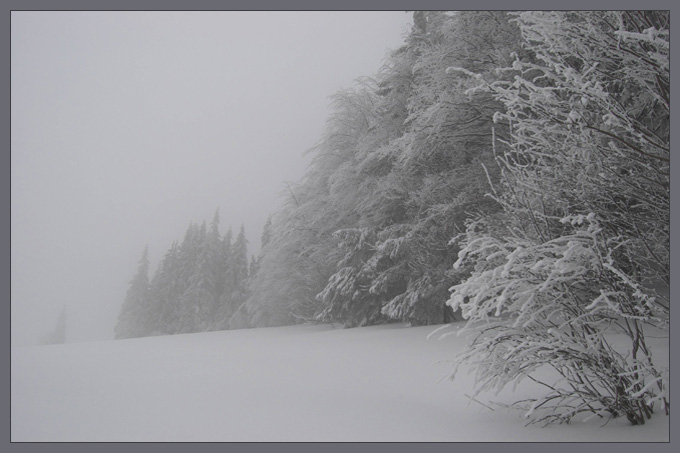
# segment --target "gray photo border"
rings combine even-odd
[[[54,1],[44,0],[10,0],[3,3],[2,35],[5,39],[2,48],[2,60],[7,67],[1,72],[3,108],[2,134],[5,150],[2,154],[3,186],[10,194],[2,197],[5,215],[9,217],[11,201],[11,147],[10,128],[11,122],[10,67],[11,11],[16,10],[255,10],[465,10],[483,9],[558,10],[652,9],[673,10],[671,0],[649,0],[645,1],[621,0],[616,2],[596,0],[573,0],[569,2],[550,2],[534,0],[469,0],[450,2],[439,0],[403,1],[372,0],[368,1],[350,0],[319,3],[306,0],[298,0],[285,2],[265,1],[167,0],[162,2],[155,0],[105,0],[101,1],[69,0]],[[53,452],[92,451],[126,451],[181,452],[191,449],[219,451],[236,449],[240,451],[275,451],[283,453],[305,451],[354,451],[409,452],[413,451],[436,452],[460,448],[474,452],[501,451],[505,453],[552,452],[571,452],[583,449],[605,453],[637,452],[643,449],[651,452],[670,451],[678,437],[675,433],[677,423],[673,416],[669,417],[671,442],[662,443],[421,443],[207,443],[190,445],[186,443],[11,443],[10,380],[11,304],[11,225],[8,218],[2,222],[3,236],[10,237],[10,242],[2,242],[3,266],[2,293],[10,297],[3,309],[6,321],[8,343],[3,350],[5,356],[2,362],[2,400],[4,409],[1,413],[6,438],[2,446],[15,451],[49,451]],[[680,224],[677,198],[671,196],[671,227]],[[677,376],[678,361],[674,357],[674,337],[671,330],[671,376]],[[672,76],[677,74],[677,64],[671,44]],[[671,249],[672,257],[677,255],[678,244],[672,240]],[[671,174],[678,173],[677,163],[671,163]],[[671,182],[671,191],[674,196],[679,184]],[[672,277],[678,277],[678,268],[672,267]],[[672,114],[671,121],[675,126],[678,117]]]

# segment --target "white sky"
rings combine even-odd
[[[180,240],[190,222],[210,221],[216,208],[220,207],[223,233],[230,225],[236,233],[243,222],[253,254],[258,252],[261,230],[268,214],[278,209],[283,181],[296,181],[303,175],[308,161],[302,154],[319,139],[328,112],[329,96],[358,77],[375,75],[387,51],[401,46],[412,15],[396,12],[12,12],[11,73],[11,178],[11,315],[13,345],[34,343],[55,326],[61,307],[68,305],[68,342],[112,338],[118,311],[144,246],[148,244],[154,266],[176,238]]]

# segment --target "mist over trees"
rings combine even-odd
[[[414,26],[403,46],[390,54],[385,65],[374,78],[361,78],[355,86],[337,93],[333,99],[333,112],[320,143],[311,151],[315,156],[307,175],[298,185],[290,185],[283,209],[274,217],[272,239],[262,258],[261,272],[253,286],[253,294],[247,305],[254,326],[281,325],[295,320],[339,323],[351,327],[403,320],[414,325],[442,323],[455,316],[446,305],[448,289],[463,276],[452,268],[458,249],[448,241],[464,229],[465,220],[474,214],[501,209],[484,195],[488,190],[487,175],[497,180],[499,174],[494,162],[491,128],[494,113],[503,106],[486,92],[468,96],[465,91],[473,85],[468,77],[445,71],[454,64],[495,77],[494,69],[511,63],[510,53],[521,45],[519,31],[502,12],[471,12],[457,15],[440,12],[416,12]],[[497,135],[506,136],[508,131],[499,126]]]
[[[540,367],[551,367],[560,378],[559,384],[543,382],[546,393],[519,404],[536,422],[568,422],[583,411],[598,416],[623,416],[640,425],[658,409],[669,412],[668,370],[656,365],[645,337],[648,328],[668,330],[670,317],[670,142],[669,13],[656,11],[540,12],[467,11],[463,12],[414,12],[414,25],[401,47],[390,53],[380,71],[335,94],[324,134],[312,151],[313,160],[303,180],[285,187],[282,205],[263,228],[261,253],[249,261],[243,227],[233,242],[231,232],[220,238],[217,215],[209,227],[191,225],[181,244],[173,244],[149,283],[146,250],[129,288],[116,329],[116,338],[235,328],[279,326],[305,322],[333,323],[352,327],[394,322],[427,325],[466,319],[466,329],[478,333],[469,348],[458,356],[458,364],[471,364],[478,374],[479,390],[501,389],[529,377]],[[627,339],[623,349],[612,344],[615,334]]]
[[[230,318],[245,301],[249,295],[248,282],[252,276],[249,267],[254,270],[248,260],[245,232],[243,225],[233,244],[231,228],[222,236],[219,230],[219,215],[217,211],[209,227],[204,222],[200,225],[190,224],[181,242],[174,242],[159,264],[153,277],[149,279],[149,266],[148,249],[144,250],[136,273],[131,282],[115,328],[115,339],[149,336],[201,332],[228,328]]]

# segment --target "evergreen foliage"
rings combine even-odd
[[[161,261],[149,284],[148,277],[148,252],[145,250],[136,275],[132,280],[115,329],[116,338],[124,338],[197,332],[229,328],[229,319],[248,296],[249,263],[247,257],[247,241],[244,227],[241,228],[235,242],[231,244],[231,229],[221,238],[219,230],[219,212],[216,212],[209,228],[204,221],[201,225],[190,224],[181,243],[174,242]]]

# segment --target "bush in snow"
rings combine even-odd
[[[482,84],[473,90],[491,91],[507,110],[496,115],[496,121],[512,128],[509,150],[497,155],[503,178],[493,197],[504,207],[502,215],[469,223],[465,234],[456,239],[462,248],[454,267],[472,269],[470,278],[451,288],[450,304],[468,319],[467,328],[479,331],[469,350],[459,355],[460,363],[471,363],[477,373],[479,390],[499,389],[526,378],[536,380],[532,373],[542,367],[552,367],[560,377],[554,382],[541,382],[547,393],[523,402],[535,422],[569,421],[578,413],[627,417],[634,424],[643,424],[657,407],[668,413],[668,371],[656,366],[644,333],[650,327],[666,329],[669,321],[669,119],[668,12],[528,12],[516,14],[528,54],[507,70],[515,77],[490,83],[475,75]],[[623,333],[625,345],[616,338]],[[456,67],[448,71],[467,72]]]

